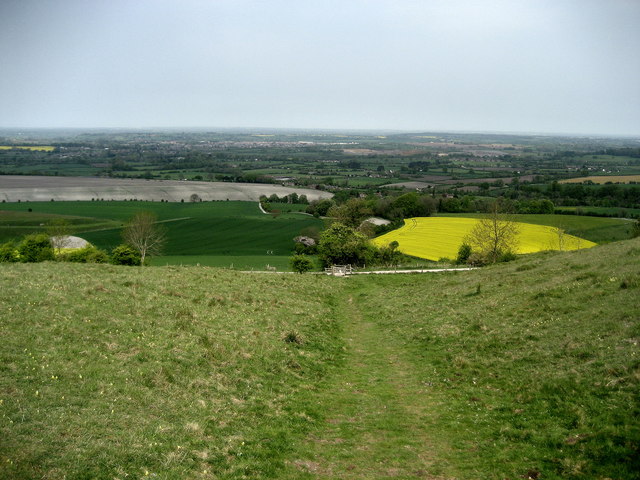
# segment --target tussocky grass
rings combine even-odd
[[[469,272],[436,276],[353,278],[361,315],[384,331],[387,344],[394,344],[398,351],[410,352],[411,369],[424,387],[424,403],[434,409],[424,427],[438,450],[438,468],[430,472],[450,478],[638,479],[640,470],[640,306],[640,240],[633,240],[576,252],[535,254],[510,264]]]
[[[36,264],[1,265],[0,301],[2,305],[0,364],[0,477],[18,479],[45,478],[273,478],[284,465],[284,458],[294,439],[316,421],[318,414],[305,400],[341,357],[340,327],[332,300],[331,278],[312,276],[259,276],[206,268],[171,267],[147,268],[44,263]]]
[[[312,275],[260,275],[190,267],[127,268],[105,265],[41,264],[0,265],[3,343],[0,352],[0,478],[294,478],[565,479],[637,479],[640,468],[640,365],[638,345],[640,341],[640,238],[574,252],[538,253],[504,264],[462,273],[334,278]]]

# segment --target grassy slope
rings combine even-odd
[[[0,243],[13,240],[18,240],[24,236],[33,233],[43,231],[47,223],[55,219],[63,218],[69,223],[71,232],[74,233],[90,229],[113,228],[120,224],[112,220],[48,213],[44,213],[28,212],[25,207],[24,211],[11,211],[3,210],[0,206]]]
[[[380,276],[337,279],[314,276],[249,275],[202,268],[136,268],[51,264],[2,266],[0,296],[3,306],[0,390],[0,471],[5,477],[106,478],[143,477],[146,471],[164,478],[515,478],[635,479],[640,471],[640,363],[638,348],[640,336],[640,243],[640,238],[576,252],[532,254],[509,264],[458,274]],[[304,339],[302,345],[282,341],[289,332]]]
[[[341,346],[332,301],[330,278],[312,276],[249,276],[204,268],[134,268],[61,264],[3,265],[0,298],[4,310],[0,327],[3,342],[0,352],[0,478],[140,478],[148,472],[161,478],[260,478],[273,476],[280,467],[293,439],[310,425],[317,414],[304,403],[304,396],[314,390],[339,354]],[[283,340],[289,335],[303,344]]]
[[[457,478],[526,478],[539,472],[540,478],[640,478],[640,353],[638,347],[640,339],[640,239],[575,252],[537,254],[509,264],[462,274],[412,277],[402,276],[355,280],[361,312],[368,321],[375,323],[398,350],[413,352],[412,369],[423,388],[424,399],[437,409],[435,418],[425,423],[428,434],[448,446],[439,452],[438,472]]]

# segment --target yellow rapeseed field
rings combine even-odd
[[[394,241],[399,242],[399,251],[412,256],[432,260],[437,260],[441,258],[456,258],[458,250],[464,238],[479,220],[472,218],[450,217],[418,217],[406,219],[403,227],[376,238],[372,241],[378,246],[384,246]],[[516,222],[519,229],[517,254],[531,253],[546,250],[571,250],[594,247],[596,244],[590,241],[566,234],[561,237],[553,227]],[[559,248],[562,240],[563,246]]]
[[[7,150],[15,148],[16,149],[21,149],[35,151],[52,151],[56,148],[52,146],[0,146],[0,150]]]

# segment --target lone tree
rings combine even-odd
[[[518,238],[519,229],[516,223],[509,214],[504,213],[499,202],[494,202],[489,208],[487,215],[479,220],[472,230],[464,239],[464,243],[470,245],[472,250],[481,256],[481,260],[486,263],[495,263],[501,260],[504,255],[515,253],[518,245]]]
[[[130,219],[125,226],[122,235],[125,243],[135,249],[140,255],[140,265],[144,265],[146,258],[152,256],[160,254],[166,241],[165,229],[157,224],[157,218],[154,213],[146,212],[139,212]]]
[[[69,221],[63,218],[57,218],[52,220],[47,224],[46,231],[50,238],[52,246],[54,249],[56,254],[60,254],[62,249],[66,248],[69,243],[69,238],[71,227]]]

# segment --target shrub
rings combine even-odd
[[[29,263],[38,262],[55,259],[54,251],[49,238],[46,234],[33,234],[25,237],[18,247],[18,252],[20,259],[20,261]]]
[[[380,247],[378,250],[376,257],[377,263],[387,266],[394,266],[398,264],[403,256],[397,249],[399,247],[399,243],[396,241],[392,241],[388,246]]]
[[[106,263],[110,260],[108,254],[104,251],[99,249],[91,245],[89,245],[83,248],[75,250],[62,254],[59,258],[63,261],[79,263]]]
[[[375,258],[376,248],[369,244],[368,240],[364,235],[341,223],[335,222],[326,230],[321,234],[318,249],[319,256],[323,266],[329,266],[333,264],[340,265],[345,265],[350,264],[356,266],[361,266],[372,263]]]
[[[12,242],[8,242],[0,245],[0,262],[15,262],[19,261],[19,259],[15,244]]]
[[[296,255],[291,258],[290,263],[293,271],[301,274],[309,271],[313,270],[314,266],[312,260],[308,257],[304,255]]]
[[[501,253],[498,259],[499,262],[509,262],[514,260],[518,257],[517,256],[514,252],[510,251],[506,251],[502,253]]]
[[[469,244],[465,243],[463,243],[459,248],[456,260],[457,265],[458,264],[463,264],[467,263],[472,253],[472,248]]]
[[[120,265],[139,266],[141,263],[141,257],[139,253],[134,249],[127,245],[123,244],[114,248],[111,253],[111,263],[116,265]]]

